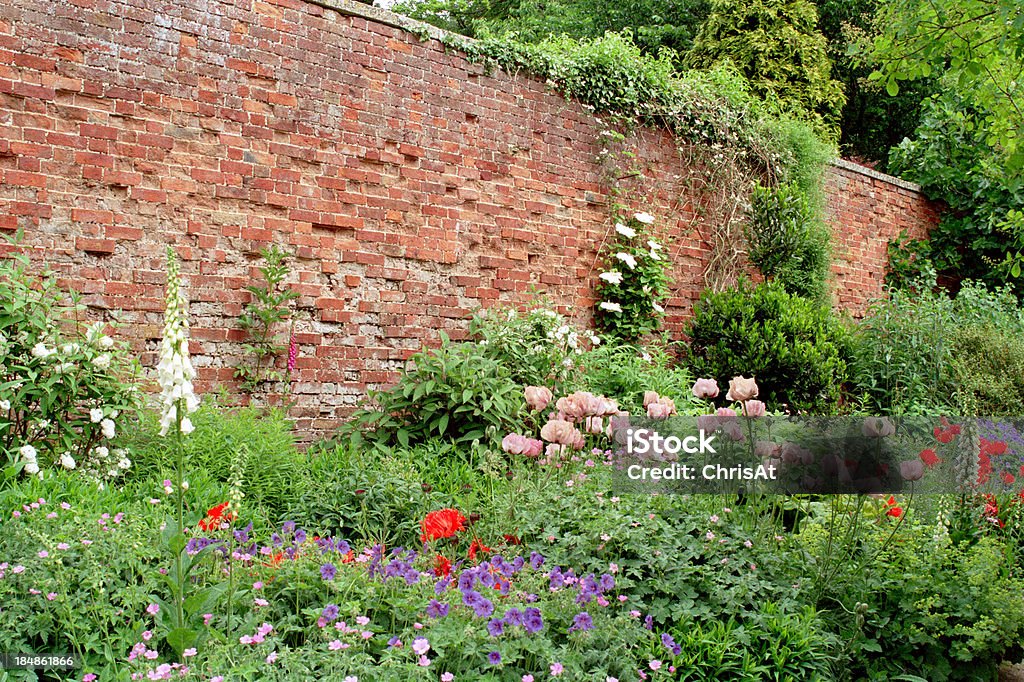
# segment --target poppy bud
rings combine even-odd
[[[474,524],[475,523],[481,519],[481,515],[475,512],[470,514],[469,518],[469,522],[470,524]]]
[[[430,493],[432,490],[432,486],[428,484],[424,483],[421,486],[422,491],[425,493]]]
[[[365,492],[365,490],[363,489],[358,489],[354,491],[355,495],[363,495]]]

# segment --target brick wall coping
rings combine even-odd
[[[868,167],[840,158],[836,158],[831,161],[831,165],[902,188],[911,191],[921,193],[922,189],[920,185],[891,175],[880,172]]]
[[[355,16],[371,21],[407,31],[419,36],[426,35],[447,44],[474,44],[475,40],[466,36],[448,31],[394,12],[386,9],[349,0],[305,0],[313,4],[336,11],[342,15]]]

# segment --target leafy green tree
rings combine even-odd
[[[809,0],[713,0],[710,14],[700,29],[693,47],[684,61],[685,66],[706,68],[723,61],[731,61],[749,81],[753,91],[779,108],[811,122],[815,128],[833,138],[837,137],[837,126],[844,98],[842,85],[831,77],[831,64],[827,53],[825,39],[817,27],[817,10]]]
[[[1004,283],[1018,261],[1017,254],[1024,249],[1024,177],[1019,173],[1008,172],[1005,151],[993,139],[985,124],[993,114],[973,100],[975,91],[960,89],[951,75],[941,80],[943,93],[924,101],[922,119],[914,139],[906,140],[892,151],[891,166],[903,176],[921,184],[930,197],[943,200],[947,206],[940,223],[931,233],[929,249],[932,262],[942,280],[951,284],[961,279],[978,279],[992,286]]]
[[[881,170],[888,171],[889,150],[913,134],[920,120],[921,101],[936,91],[936,78],[921,79],[904,85],[896,96],[888,94],[882,84],[868,79],[875,67],[850,48],[878,33],[875,20],[881,0],[818,0],[819,26],[826,39],[835,79],[842,83],[846,97],[841,116],[839,146],[842,155],[873,164]]]
[[[1019,143],[1024,133],[1024,6],[1017,0],[897,0],[880,6],[877,22],[883,30],[870,44],[870,55],[880,66],[872,75],[891,94],[899,93],[901,83],[941,74],[939,93],[926,102],[916,137],[892,151],[892,164],[907,177],[921,183],[930,196],[944,200],[950,207],[932,238],[931,253],[940,274],[951,278],[976,277],[994,285],[1009,276],[1020,277],[1024,261],[1024,147]]]
[[[894,0],[879,6],[878,24],[883,30],[873,41],[870,54],[881,66],[871,77],[883,83],[890,94],[898,94],[901,82],[926,78],[935,73],[945,73],[964,92],[968,92],[976,110],[985,112],[985,118],[977,121],[985,126],[984,142],[999,151],[1014,172],[1024,168],[1024,148],[1019,144],[1024,128],[1024,7],[1019,0]]]

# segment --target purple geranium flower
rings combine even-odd
[[[573,625],[570,627],[570,631],[578,630],[581,631],[585,631],[593,629],[594,627],[591,616],[586,612],[581,612],[575,616],[573,620]]]
[[[337,618],[339,614],[339,609],[337,605],[333,604],[329,604],[322,610],[322,616],[326,621],[331,622]]]
[[[431,618],[441,618],[447,616],[449,611],[449,605],[446,603],[441,603],[435,599],[431,599],[426,610],[427,616]]]
[[[328,562],[321,566],[320,572],[321,576],[324,581],[329,581],[333,580],[336,574],[337,570],[334,564]]]
[[[543,618],[539,608],[531,607],[526,609],[523,615],[524,628],[529,633],[536,633],[543,629]]]
[[[500,653],[496,651],[493,651],[488,654],[488,660],[491,665],[499,665],[501,662],[501,657]]]
[[[504,629],[504,624],[502,620],[496,618],[489,621],[487,627],[489,634],[493,637],[498,637],[503,633]]]

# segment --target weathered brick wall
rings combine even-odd
[[[843,160],[837,160],[829,169],[825,183],[827,200],[826,217],[832,227],[834,298],[838,306],[855,314],[863,313],[872,299],[878,298],[882,290],[888,258],[888,243],[904,232],[912,238],[923,238],[938,221],[938,206],[924,198],[916,185]]]
[[[587,109],[547,91],[543,83],[498,72],[489,74],[443,46],[392,26],[297,0],[194,0],[183,4],[147,0],[6,0],[0,10],[0,230],[23,228],[34,261],[58,272],[63,282],[82,292],[96,317],[117,311],[144,364],[152,365],[160,332],[165,245],[172,244],[181,257],[191,299],[192,347],[202,390],[231,382],[242,339],[237,323],[263,247],[275,242],[295,252],[289,282],[299,294],[295,326],[301,352],[292,387],[300,428],[328,428],[373,385],[388,381],[410,353],[443,328],[457,337],[473,307],[526,300],[532,287],[546,291],[567,313],[586,319],[599,246],[611,230],[598,141],[601,125]],[[838,167],[829,178],[831,210],[837,221],[844,260],[837,265],[838,301],[857,310],[878,289],[886,242],[902,224],[921,230],[935,215],[918,193]],[[682,196],[686,174],[665,131],[643,130],[632,141],[648,177],[641,207],[658,216],[675,264],[669,328],[677,330],[704,286],[706,230]]]

